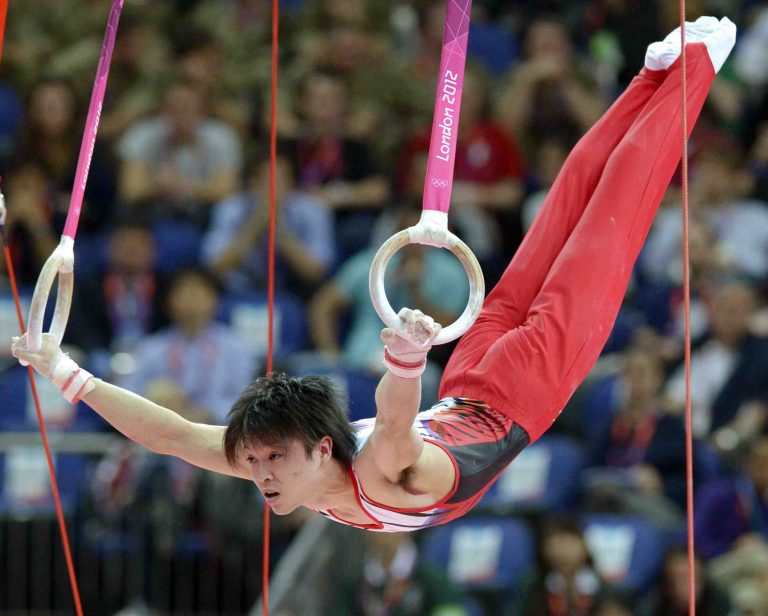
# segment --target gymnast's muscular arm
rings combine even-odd
[[[424,449],[424,443],[420,436],[413,428],[414,419],[419,410],[421,395],[421,378],[401,378],[388,371],[382,378],[377,388],[375,397],[377,412],[374,430],[370,438],[371,447],[376,464],[388,479],[394,482],[398,481],[402,472],[416,463]]]
[[[449,459],[435,447],[427,446],[413,426],[421,401],[421,375],[431,343],[440,330],[440,325],[418,311],[403,309],[399,315],[404,322],[405,333],[412,338],[407,340],[388,328],[382,330],[382,340],[386,346],[385,361],[388,370],[379,383],[376,393],[377,414],[373,432],[369,440],[371,454],[376,465],[388,480],[394,483],[402,483],[403,471],[409,470],[410,486],[424,492],[434,492],[440,496],[444,494],[446,484],[452,484],[453,466]]]
[[[158,405],[136,394],[98,379],[94,379],[95,387],[81,399],[116,429],[128,438],[156,453],[178,457],[196,466],[215,472],[251,480],[248,469],[239,466],[234,468],[229,465],[223,447],[224,426],[209,425],[191,422],[169,409]]]
[[[251,478],[247,469],[242,467],[232,468],[227,461],[223,447],[224,426],[213,426],[190,422],[171,410],[157,405],[142,397],[93,377],[91,381],[93,388],[81,398],[86,403],[122,434],[154,452],[178,457],[192,464],[211,471],[247,479]],[[49,380],[54,380],[54,369],[61,358],[61,350],[51,334],[43,334],[43,343],[40,352],[34,353],[27,350],[27,335],[13,341],[12,351],[15,357],[30,364],[43,376]]]

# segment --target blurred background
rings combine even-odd
[[[241,388],[263,371],[266,348],[266,236],[268,229],[270,4],[268,0],[125,0],[76,246],[76,295],[65,342],[72,355],[89,370],[198,421],[222,423]],[[686,614],[684,397],[680,177],[672,182],[602,359],[549,433],[520,456],[470,516],[444,527],[406,536],[365,533],[299,514],[272,520],[273,614],[396,616],[654,616]],[[379,321],[370,304],[366,280],[373,252],[387,236],[418,218],[443,28],[444,1],[282,0],[278,113],[276,367],[294,373],[331,375],[348,398],[351,419],[371,416],[380,366]],[[768,3],[751,0],[687,0],[688,17],[729,15],[741,29],[736,49],[718,77],[690,143],[693,388],[698,614],[768,616],[768,209]],[[645,47],[677,26],[678,3],[648,0],[474,0],[451,216],[453,226],[481,260],[489,289],[513,254],[569,151],[642,66]],[[49,384],[39,381],[87,614],[241,614],[260,609],[262,502],[253,486],[149,453],[121,438],[83,405],[69,406]],[[83,126],[110,3],[106,0],[11,0],[0,78],[0,162],[15,269],[27,304],[41,265],[58,242],[68,207]],[[71,614],[72,604],[26,374],[8,353],[17,325],[3,263],[0,280],[0,608],[2,614]],[[389,269],[392,304],[415,306],[446,324],[462,311],[468,294],[462,266],[446,251],[405,250]],[[425,407],[432,403],[450,347],[438,347],[425,376]]]

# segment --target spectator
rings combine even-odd
[[[539,556],[536,570],[524,584],[519,593],[518,613],[522,616],[586,616],[592,614],[603,585],[592,561],[581,529],[575,523],[549,521],[545,526],[539,541]]]
[[[257,368],[254,353],[232,329],[214,321],[218,300],[218,286],[210,275],[200,270],[187,270],[178,275],[170,285],[166,306],[171,322],[170,326],[147,338],[138,346],[135,353],[136,371],[125,378],[123,382],[126,388],[139,393],[146,391],[159,379],[168,379],[176,385],[184,398],[195,403],[216,422],[224,422],[231,405],[237,395],[254,377]]]
[[[652,591],[639,610],[640,616],[684,616],[689,614],[689,573],[687,552],[682,549],[672,549],[666,558],[661,573]],[[725,593],[713,584],[703,563],[697,559],[695,566],[695,597],[697,612],[701,616],[723,616],[731,613],[730,601]]]
[[[56,228],[53,222],[53,203],[47,190],[45,173],[39,164],[31,160],[18,165],[7,173],[3,188],[7,199],[7,212],[6,231],[10,245],[10,250],[18,283],[23,286],[33,287],[43,265],[58,243]],[[0,275],[4,278],[7,270],[4,266]]]
[[[271,5],[261,0],[241,0],[223,3],[218,0],[201,0],[194,3],[194,7],[186,11],[183,17],[190,30],[205,30],[217,48],[221,62],[215,66],[217,88],[227,92],[227,98],[255,91],[263,93],[260,98],[268,97],[268,80],[270,60],[267,40],[271,21]],[[289,48],[294,46],[294,39],[298,33],[294,29],[291,11],[288,6],[282,6],[281,17],[281,27],[281,39]],[[287,70],[281,70],[281,81],[296,59],[284,64]],[[227,109],[237,109],[240,103],[238,99],[233,108],[226,104]],[[292,3],[302,5],[303,0]]]
[[[708,565],[713,578],[722,588],[726,588],[737,613],[753,616],[768,614],[768,543],[765,539],[753,534],[749,534],[735,542],[733,550],[709,561]]]
[[[387,28],[395,19],[386,13],[400,10],[416,21],[409,7],[391,9],[390,5],[357,0],[341,2],[315,2],[308,5],[298,42],[301,56],[294,65],[305,74],[318,70],[328,71],[340,76],[348,87],[349,96],[346,125],[349,136],[366,142],[371,149],[377,166],[388,163],[387,158],[396,155],[404,134],[415,115],[430,114],[434,93],[431,82],[412,78],[407,64],[392,47],[394,39]]]
[[[113,227],[109,233],[107,263],[104,269],[87,278],[79,278],[76,285],[72,311],[67,331],[68,339],[74,344],[86,350],[131,351],[147,335],[156,330],[162,321],[160,298],[162,294],[163,281],[155,272],[155,246],[152,234],[146,226],[135,220],[124,220]]]
[[[689,222],[688,251],[690,269],[691,315],[690,327],[692,340],[697,342],[704,338],[711,327],[706,303],[722,280],[733,273],[733,267],[723,245],[708,222],[700,217],[696,216]],[[685,331],[685,308],[683,300],[683,279],[682,260],[675,258],[667,264],[667,276],[665,280],[657,282],[649,280],[641,273],[638,277],[638,287],[636,297],[636,306],[643,314],[650,325],[667,338],[670,354],[664,359],[677,360],[682,358],[682,347]]]
[[[644,0],[591,0],[584,14],[588,22],[587,27],[604,33],[609,32],[618,44],[622,63],[619,79],[622,84],[628,83],[634,75],[635,67],[642,63],[646,52],[645,40],[655,40],[668,29],[662,27],[662,19],[656,2],[650,5]],[[647,10],[651,5],[653,10]]]
[[[692,170],[690,195],[693,212],[711,227],[722,247],[724,265],[757,280],[764,280],[768,272],[768,206],[764,203],[746,198],[752,188],[752,179],[743,166],[743,158],[738,147],[728,142],[701,151]],[[651,280],[658,281],[668,280],[671,263],[675,272],[679,272],[679,248],[682,236],[682,220],[676,208],[668,208],[659,212],[645,247],[641,263],[643,274]]]
[[[349,88],[338,74],[316,71],[307,76],[300,88],[297,103],[301,121],[296,135],[285,140],[285,146],[296,171],[298,184],[301,189],[309,190],[333,209],[352,208],[375,208],[383,206],[388,196],[388,188],[385,179],[374,171],[369,145],[348,136],[347,115],[349,104]]]
[[[694,352],[691,358],[693,418],[694,434],[700,438],[711,436],[715,446],[726,452],[731,451],[764,427],[768,412],[768,339],[750,334],[750,326],[756,311],[757,301],[755,289],[746,283],[732,282],[722,285],[714,294],[709,303],[711,334]],[[665,386],[666,403],[675,411],[682,411],[685,401],[685,383],[684,370],[681,365],[672,375]]]
[[[203,260],[215,274],[225,281],[225,286],[232,292],[245,292],[255,289],[266,290],[267,272],[267,245],[269,225],[270,160],[264,158],[254,163],[250,171],[247,190],[222,201],[214,207],[211,226],[202,244]],[[276,160],[275,189],[276,223],[276,281],[278,286],[302,297],[307,297],[323,279],[333,264],[335,248],[334,230],[332,217],[322,201],[296,190],[293,172],[287,159],[281,156]]]
[[[743,83],[754,91],[764,93],[768,84],[768,64],[766,52],[768,51],[768,8],[763,7],[757,9],[752,21],[742,34],[739,47],[734,55],[734,63],[736,71]]]
[[[682,509],[685,505],[686,470],[684,425],[679,417],[663,413],[661,408],[660,393],[664,378],[663,366],[659,356],[650,350],[630,349],[624,355],[623,368],[614,388],[609,407],[604,410],[599,419],[596,413],[591,414],[590,425],[586,427],[586,436],[591,445],[590,457],[593,465],[603,467],[603,480],[613,484],[625,484],[630,488],[626,496],[641,502],[645,507],[670,508],[665,499],[670,499]]]
[[[554,182],[556,177],[568,155],[568,148],[565,143],[557,139],[545,139],[539,143],[536,149],[529,177],[532,191],[528,195],[522,205],[521,211],[523,231],[527,232],[534,220],[545,199],[547,192]]]
[[[593,616],[636,616],[636,612],[632,609],[632,605],[630,601],[618,597],[608,596],[601,599],[594,609]]]
[[[755,188],[754,192],[754,196],[762,202],[768,202],[768,122],[763,122],[757,129],[755,141],[750,151],[748,166],[753,178]]]
[[[82,119],[79,112],[79,102],[74,88],[67,80],[46,78],[34,84],[30,91],[26,106],[26,115],[21,131],[18,158],[23,161],[32,160],[45,174],[45,190],[49,197],[55,224],[58,229],[62,229],[69,207],[81,146]],[[112,163],[98,142],[91,161],[79,229],[87,231],[99,231],[110,218],[115,195],[115,179]]]
[[[513,69],[500,100],[498,114],[503,126],[514,133],[528,152],[534,152],[542,139],[556,138],[573,145],[599,117],[605,107],[590,81],[579,68],[570,35],[565,25],[553,18],[538,18],[530,26],[524,40],[525,60]]]
[[[222,48],[206,27],[191,27],[181,29],[174,38],[174,64],[178,66],[183,77],[200,90],[212,116],[235,128],[240,135],[246,135],[250,123],[249,110],[244,97],[235,95],[230,86],[230,68],[222,52]]]
[[[768,437],[762,435],[753,442],[744,458],[743,472],[735,476],[715,480],[705,485],[696,497],[696,543],[702,558],[710,559],[730,552],[748,554],[756,544],[768,549]]]
[[[408,533],[369,533],[364,540],[365,546],[363,561],[354,576],[341,580],[336,602],[329,614],[336,616],[442,616],[469,616],[462,606],[462,596],[456,587],[452,585],[440,569],[420,561],[416,543]]]
[[[157,23],[148,17],[145,6],[132,11],[134,7],[130,4],[124,7],[119,24],[119,34],[116,38],[105,96],[104,106],[99,126],[99,138],[111,144],[115,143],[131,125],[150,115],[157,104],[157,94],[163,71],[167,65],[167,43]]]
[[[138,122],[128,129],[118,143],[117,148],[121,160],[120,181],[120,195],[125,205],[148,211],[154,220],[180,219],[192,222],[201,228],[207,224],[210,205],[234,192],[241,165],[241,145],[234,131],[227,125],[211,118],[206,114],[203,96],[199,89],[185,81],[177,80],[171,82],[166,89],[162,112],[158,116]]]

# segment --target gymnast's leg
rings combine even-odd
[[[552,264],[522,324],[497,337],[474,366],[469,366],[462,377],[463,383],[454,377],[448,387],[444,380],[442,395],[478,398],[515,418],[534,441],[549,427],[596,360],[609,334],[624,295],[631,271],[664,193],[681,156],[681,61],[671,67],[663,83],[647,102],[608,160],[588,203]],[[725,21],[703,41],[714,49],[714,53],[701,43],[687,45],[688,101],[689,130],[694,125],[715,75],[710,53],[717,57],[718,70],[735,41],[735,25]]]
[[[548,194],[541,210],[498,284],[487,297],[477,321],[463,337],[453,354],[442,379],[441,397],[446,396],[444,392],[462,385],[464,372],[476,363],[491,343],[508,330],[522,324],[552,265],[580,218],[603,172],[605,165],[613,151],[668,74],[656,63],[653,70],[646,66],[604,115],[582,138],[570,154]]]

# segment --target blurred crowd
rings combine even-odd
[[[76,243],[76,293],[65,343],[91,371],[201,422],[224,423],[230,404],[249,381],[265,369],[267,314],[271,2],[264,0],[125,0]],[[286,0],[281,5],[275,182],[276,366],[296,374],[329,373],[348,395],[353,419],[372,413],[372,391],[381,372],[380,322],[369,301],[366,278],[374,252],[388,235],[418,220],[443,30],[444,1]],[[768,77],[768,3],[755,0],[687,0],[688,17],[726,14],[740,26],[738,45],[716,81],[690,143],[690,245],[694,460],[700,614],[768,615]],[[636,269],[628,296],[601,361],[553,429],[573,442],[585,460],[573,505],[554,521],[545,509],[532,516],[538,554],[503,613],[547,615],[674,615],[688,613],[683,534],[685,478],[681,176],[674,178]],[[451,212],[452,226],[479,257],[490,289],[517,248],[569,151],[642,66],[646,46],[676,27],[677,3],[644,0],[474,0]],[[43,263],[57,243],[67,214],[85,116],[110,3],[106,0],[27,0],[10,4],[0,80],[0,169],[8,210],[7,228],[18,281],[28,298]],[[259,545],[258,493],[124,444],[91,465],[83,501],[96,534],[143,523],[161,531],[139,533],[155,553],[172,554],[190,527],[225,554],[227,545]],[[447,572],[422,566],[419,538],[371,541],[349,586],[334,614],[492,614],[494,606],[445,593]],[[455,320],[466,304],[467,286],[462,266],[444,251],[408,248],[391,263],[387,290],[393,306],[415,306],[444,324]],[[627,590],[599,566],[582,517],[596,511],[638,516],[663,531],[665,552],[645,586]],[[4,263],[0,273],[0,394],[17,373],[4,334],[15,329]],[[83,408],[57,410],[54,428],[105,431]],[[434,348],[425,380],[425,405],[434,402],[440,374],[451,348]],[[5,394],[0,400],[2,430],[29,430],[28,417]],[[295,518],[279,528],[278,555],[303,520]]]

